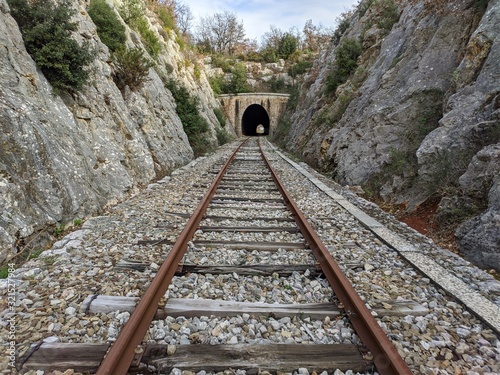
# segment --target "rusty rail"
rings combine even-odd
[[[182,259],[186,251],[188,243],[192,238],[213,196],[229,165],[241,147],[245,142],[241,144],[226,162],[219,172],[178,238],[158,272],[133,312],[128,321],[122,329],[117,339],[110,349],[100,365],[96,373],[98,375],[125,375],[127,372],[134,358],[135,350],[141,343],[153,319],[160,300],[165,293],[175,273],[177,266]]]
[[[411,371],[363,302],[332,256],[284,187],[261,148],[261,153],[288,207],[292,212],[299,228],[314,254],[337,297],[342,303],[352,325],[363,343],[370,351],[374,358],[374,363],[379,373],[383,375],[412,375]]]

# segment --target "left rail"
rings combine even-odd
[[[125,375],[133,361],[135,348],[140,345],[155,315],[159,302],[167,290],[176,270],[186,251],[188,242],[191,240],[214,194],[228,167],[241,147],[246,142],[242,142],[240,145],[222,167],[182,232],[165,260],[127,322],[121,331],[116,341],[111,347],[97,370],[96,375]]]

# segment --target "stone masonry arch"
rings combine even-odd
[[[259,124],[263,125],[265,130],[264,134],[273,135],[277,127],[279,118],[284,111],[289,97],[289,94],[263,93],[245,93],[243,94],[220,95],[219,97],[222,107],[227,118],[233,127],[236,134],[239,137],[244,135],[251,136],[257,135],[256,128]]]

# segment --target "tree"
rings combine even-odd
[[[330,42],[333,36],[334,32],[331,28],[324,27],[321,23],[319,26],[315,26],[312,22],[312,20],[307,20],[305,25],[303,29],[304,41],[304,46],[303,48],[313,52],[317,52],[321,49],[325,48]]]
[[[298,46],[298,38],[290,33],[291,32],[288,32],[284,33],[279,43],[277,54],[278,57],[286,60],[287,59],[297,50]]]
[[[233,55],[239,45],[245,42],[245,32],[242,20],[239,22],[235,13],[226,11],[223,13],[217,13],[211,16],[201,18],[196,37],[197,45],[206,52],[211,53],[221,53]]]
[[[290,29],[289,31],[285,32],[272,25],[270,25],[270,31],[265,33],[262,39],[262,47],[261,54],[264,60],[270,62],[276,61],[278,59],[288,59],[297,49],[299,45],[299,37],[297,34],[296,29]]]
[[[193,20],[194,20],[194,16],[189,6],[183,3],[176,3],[175,12],[177,20],[177,24],[180,32],[185,36],[191,28]]]

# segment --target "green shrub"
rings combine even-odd
[[[222,55],[212,55],[212,63],[213,67],[221,68],[223,71],[227,73],[232,71],[234,64],[235,66],[235,61],[226,57]]]
[[[197,134],[192,134],[189,139],[189,142],[196,158],[197,157],[207,154],[209,152],[213,151],[214,148],[210,143],[205,134],[199,133],[195,133]]]
[[[278,58],[287,59],[295,53],[298,47],[298,41],[297,37],[288,32],[287,32],[281,37],[276,53]]]
[[[170,74],[174,71],[174,67],[169,63],[165,62],[165,70],[166,70],[168,74]]]
[[[272,76],[267,83],[268,87],[269,87],[268,91],[270,92],[277,93],[289,93],[291,89],[291,85],[287,84],[284,78],[277,78],[274,76]]]
[[[145,57],[142,49],[136,47],[128,50],[118,50],[113,56],[113,61],[115,65],[115,71],[113,76],[116,86],[123,92],[126,86],[127,86],[133,91],[141,87],[146,82],[149,72],[149,68],[155,65],[152,61]]]
[[[145,6],[143,0],[123,0],[121,7],[119,8],[119,12],[124,21],[131,26],[134,27],[135,22],[136,22],[143,18],[145,14]]]
[[[340,45],[337,48],[335,52],[335,60],[332,68],[326,79],[325,91],[328,93],[334,93],[339,85],[345,82],[356,69],[358,65],[357,60],[362,52],[362,47],[359,42],[352,39],[344,39]]]
[[[397,22],[399,18],[399,14],[398,7],[394,0],[378,0],[377,5],[380,9],[380,11],[383,16],[378,19],[377,24],[379,28],[387,31],[391,30],[393,25]]]
[[[336,29],[332,38],[332,40],[334,44],[338,44],[342,36],[349,27],[350,25],[349,15],[347,13],[343,13],[339,18],[337,21],[338,21],[338,25]]]
[[[185,51],[189,45],[189,43],[187,43],[185,38],[181,35],[178,33],[176,33],[176,37],[175,40],[179,47],[181,51]]]
[[[375,0],[365,0],[361,2],[360,2],[357,7],[357,11],[359,12],[359,16],[362,17],[364,16],[370,7],[371,7]]]
[[[287,137],[289,132],[291,128],[292,123],[291,116],[295,111],[299,101],[300,91],[299,87],[295,87],[291,92],[288,101],[286,105],[286,110],[282,116],[278,119],[278,123],[275,131],[272,138],[274,142],[278,144],[281,147],[285,149],[287,148]]]
[[[62,236],[66,228],[65,229],[65,224],[60,224],[62,225],[56,225],[55,229],[54,230],[54,235],[55,237],[59,237]]]
[[[295,78],[299,75],[305,74],[312,66],[314,64],[310,61],[305,60],[301,60],[291,66],[288,70],[288,74],[292,77]]]
[[[209,81],[210,85],[215,95],[216,96],[221,95],[223,91],[226,84],[225,81],[224,75],[215,75],[211,77],[210,76]]]
[[[81,89],[87,82],[89,78],[89,72],[87,68],[95,58],[95,54],[91,50],[89,45],[86,41],[80,46],[71,36],[71,32],[77,30],[77,24],[70,21],[74,11],[70,9],[68,4],[56,5],[50,1],[42,0],[8,0],[12,16],[16,19],[22,34],[28,52],[56,91],[64,90],[73,91]]]
[[[185,132],[196,157],[204,154],[210,150],[211,146],[205,134],[209,130],[208,122],[201,115],[199,111],[199,98],[191,96],[186,88],[177,84],[174,80],[167,81],[165,86],[172,94],[176,102],[176,111],[182,123]]]
[[[223,90],[224,93],[231,94],[244,93],[251,92],[251,88],[247,81],[247,73],[245,65],[240,62],[233,67],[231,80],[225,86]]]
[[[154,32],[150,30],[148,22],[145,16],[146,9],[143,0],[124,0],[119,10],[120,14],[126,23],[131,26],[134,30],[138,31],[145,45],[147,52],[155,59],[157,58],[161,50],[161,45],[159,40]]]
[[[196,79],[197,80],[199,81],[201,77],[201,69],[199,65],[197,64],[195,64],[193,70],[194,75]]]
[[[216,130],[216,134],[217,140],[219,145],[223,145],[229,142],[231,138],[230,134],[228,133],[226,129],[222,129],[222,128]]]
[[[143,17],[135,22],[135,26],[137,30],[140,34],[145,45],[147,52],[155,59],[157,58],[161,50],[161,45],[159,40],[156,35],[149,27],[147,20]]]
[[[103,43],[113,52],[123,47],[126,41],[125,28],[112,8],[107,4],[105,0],[91,0],[88,13],[96,26],[98,35]]]
[[[173,30],[177,31],[176,17],[173,8],[168,6],[165,4],[157,3],[155,7],[154,6],[154,11],[157,15],[161,22],[163,27],[167,30]]]
[[[226,123],[226,119],[224,114],[222,110],[219,108],[215,108],[213,111],[221,127],[225,127]]]
[[[33,259],[37,259],[43,251],[43,249],[38,249],[36,250],[35,250],[29,253],[28,258],[28,260]]]
[[[286,149],[287,145],[287,137],[289,132],[291,128],[292,121],[288,118],[280,118],[278,121],[277,127],[273,135],[273,141],[279,146]]]
[[[276,49],[269,46],[264,48],[260,51],[260,58],[263,62],[270,63],[276,62],[278,61],[278,57]]]

